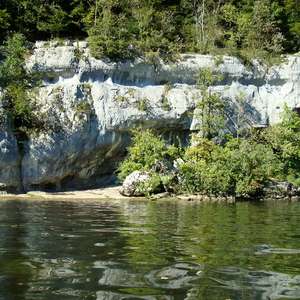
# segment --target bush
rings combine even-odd
[[[295,113],[286,109],[282,123],[268,129],[264,132],[251,136],[247,139],[228,137],[223,145],[217,144],[211,140],[197,136],[193,136],[192,145],[185,149],[185,153],[181,154],[179,149],[173,146],[167,146],[162,139],[149,130],[139,130],[134,132],[133,143],[129,148],[129,155],[120,166],[120,179],[124,179],[127,175],[136,170],[151,172],[153,179],[149,182],[155,186],[163,185],[165,190],[178,191],[177,180],[179,178],[179,190],[191,193],[200,193],[208,195],[232,195],[244,197],[253,197],[262,194],[263,189],[270,180],[285,180],[296,185],[300,185],[300,117]],[[171,161],[182,156],[183,162],[179,164],[178,175],[172,171],[162,172],[156,168],[157,164],[167,158]]]
[[[1,49],[1,53],[4,58],[0,65],[0,80],[3,93],[1,99],[3,103],[3,106],[12,118],[15,129],[26,128],[26,129],[40,126],[41,121],[34,115],[35,104],[32,91],[34,87],[38,84],[38,73],[29,73],[25,67],[25,56],[28,50],[28,44],[22,34],[14,34],[5,41],[4,45]]]
[[[226,153],[222,147],[215,144],[207,139],[203,138],[201,139],[197,139],[194,142],[195,145],[187,148],[184,158],[184,162],[180,167],[181,189],[190,192],[198,192],[208,194],[227,194],[231,189],[231,177],[226,167],[226,159],[225,155]]]
[[[300,143],[300,118],[297,113],[293,112],[286,107],[283,114],[283,121],[279,124],[269,128],[265,135],[266,140],[271,146],[278,159],[281,161],[282,167],[281,178],[290,182],[298,186],[300,186]]]
[[[142,194],[147,196],[148,197],[152,194],[158,192],[160,192],[162,186],[162,182],[160,176],[157,174],[151,171],[149,180],[142,182],[139,183],[137,187],[137,191]]]
[[[223,146],[217,145],[206,139],[198,140],[198,144],[187,149],[184,158],[185,162],[181,165],[180,170],[181,185],[183,190],[190,192],[198,192],[208,194],[216,195],[220,194],[225,195],[234,195],[250,196],[255,195],[261,192],[264,185],[270,178],[278,173],[280,164],[270,147],[248,140],[233,139]]]
[[[167,146],[163,139],[156,134],[152,131],[148,129],[149,130],[137,130],[133,131],[132,145],[128,149],[128,155],[126,159],[121,163],[118,170],[120,180],[124,180],[129,174],[136,170],[143,171],[151,171],[156,162],[163,160],[165,158],[175,159],[176,151],[174,151],[174,146]]]
[[[249,196],[259,194],[270,178],[276,176],[280,171],[280,163],[273,152],[271,148],[267,145],[250,140],[231,139],[233,140],[226,144],[224,149],[227,153],[228,156],[227,165],[234,183],[234,190],[236,195],[244,195]]]

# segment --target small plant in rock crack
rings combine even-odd
[[[173,86],[170,82],[166,82],[168,83],[164,84],[164,89],[163,94],[166,95],[172,90]]]
[[[74,56],[77,62],[78,62],[84,58],[84,51],[81,49],[80,49],[78,41],[77,40],[77,44],[74,50]]]
[[[169,102],[167,97],[164,95],[162,95],[161,100],[161,106],[164,111],[169,111],[171,110],[171,106]]]
[[[137,105],[138,110],[141,111],[145,112],[149,111],[150,107],[149,99],[145,97],[143,98],[142,98],[138,100],[136,105]]]
[[[81,113],[88,114],[92,112],[92,108],[91,104],[87,101],[82,101],[78,103],[77,102],[76,108],[76,112],[79,114],[83,114]]]
[[[167,96],[169,92],[170,92],[173,87],[171,83],[168,82],[164,84],[164,87],[161,98],[161,106],[164,111],[169,111],[171,110],[171,106],[168,100]]]
[[[134,88],[130,88],[128,89],[126,94],[128,94],[130,98],[135,98],[135,89]]]

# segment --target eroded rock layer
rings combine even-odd
[[[170,138],[178,136],[182,138],[197,128],[195,104],[200,95],[195,85],[199,69],[210,68],[221,74],[223,78],[210,89],[219,92],[228,104],[228,121],[225,130],[234,131],[236,117],[241,108],[239,101],[243,98],[242,110],[247,126],[273,124],[279,121],[285,103],[292,108],[300,107],[300,56],[288,56],[282,64],[268,69],[255,61],[251,68],[245,66],[237,58],[231,57],[216,58],[208,55],[182,55],[178,62],[166,64],[162,62],[148,63],[141,59],[123,62],[114,62],[96,59],[90,56],[86,42],[73,43],[67,42],[62,46],[55,43],[37,42],[31,56],[27,61],[27,68],[43,73],[43,83],[34,96],[37,100],[40,117],[46,125],[46,130],[29,134],[27,143],[23,145],[21,155],[15,137],[8,123],[0,131],[0,188],[19,189],[23,187],[26,191],[36,189],[48,189],[87,188],[110,182],[118,163],[123,157],[129,141],[129,130],[136,127],[149,127],[158,129]]]

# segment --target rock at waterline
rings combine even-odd
[[[143,196],[148,193],[149,194],[157,192],[159,192],[158,186],[150,184],[151,178],[151,177],[150,173],[142,171],[135,171],[126,177],[120,190],[120,193],[125,196]]]

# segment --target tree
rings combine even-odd
[[[286,34],[287,38],[286,44],[288,49],[294,51],[296,51],[300,49],[300,4],[299,0],[285,0],[284,3],[284,13],[285,11],[284,19],[282,23],[283,25],[287,24]]]
[[[116,1],[108,0],[110,1],[99,0],[96,2],[97,6],[97,12],[95,6],[94,9],[95,16],[94,23],[88,31],[91,51],[94,56],[99,57],[107,56],[116,59],[122,59],[131,58],[133,54],[132,44],[134,40],[130,30],[131,26],[128,8],[127,1]]]
[[[4,9],[0,9],[0,38],[3,38],[5,35],[7,29],[9,28],[10,24],[9,20],[10,16],[6,10]]]
[[[198,87],[201,93],[201,98],[197,104],[197,116],[200,122],[200,132],[204,138],[211,139],[219,136],[224,125],[225,107],[224,103],[218,94],[214,93],[210,90],[210,86],[215,82],[221,78],[216,75],[209,69],[204,69],[200,71],[198,79]]]
[[[86,30],[86,26],[88,22],[89,9],[90,9],[91,4],[89,0],[73,0],[70,6],[70,11],[69,15],[70,19],[70,23],[72,30],[76,31],[76,34],[80,36],[84,34]],[[73,32],[72,35],[74,35]]]
[[[241,136],[245,136],[248,130],[249,124],[250,126],[248,119],[247,121],[246,112],[246,99],[244,94],[243,93],[239,93],[239,94],[235,96],[235,100],[232,109],[226,111],[226,116],[230,122],[231,122],[234,127],[234,134],[238,140]]]
[[[24,57],[27,51],[27,43],[24,36],[20,34],[15,34],[7,39],[1,50],[4,60],[0,65],[0,78],[2,93],[1,101],[4,108],[11,116],[15,127],[17,128],[24,127],[33,127],[33,115],[34,103],[32,97],[30,97],[29,92],[35,85],[37,81],[36,74],[29,74],[25,68],[25,62]]]
[[[127,158],[123,161],[119,167],[119,177],[121,180],[125,179],[127,175],[137,170],[144,171],[151,171],[152,168],[157,162],[162,160],[167,157],[175,158],[176,152],[172,146],[167,146],[164,140],[152,131],[150,130],[134,130],[133,133],[132,143],[128,149],[128,154]]]
[[[300,186],[300,146],[299,148],[300,140],[300,118],[297,113],[292,111],[286,107],[283,114],[283,121],[279,124],[269,128],[266,134],[267,141],[272,147],[277,156],[283,164],[283,178],[294,184]]]
[[[272,4],[270,0],[258,0],[255,1],[251,18],[251,21],[248,27],[244,27],[241,31],[244,30],[246,31],[241,33],[244,34],[244,46],[250,48],[248,49],[256,50],[256,49],[272,53],[281,53],[283,49],[283,44],[284,38],[277,23]]]
[[[63,32],[68,25],[69,22],[67,18],[67,13],[64,11],[62,9],[59,5],[53,3],[45,6],[41,6],[40,14],[44,17],[40,17],[38,22],[37,23],[37,27],[40,31],[47,32],[51,34],[51,36],[57,36],[62,32]]]

